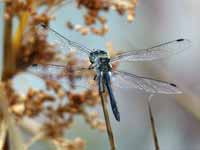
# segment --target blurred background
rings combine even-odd
[[[63,7],[56,12],[56,20],[51,22],[51,26],[59,32],[68,37],[78,42],[83,43],[89,47],[105,49],[106,47],[105,43],[109,41],[112,42],[114,49],[121,50],[132,50],[150,47],[156,44],[180,38],[186,38],[192,40],[192,47],[181,53],[172,57],[160,60],[149,62],[140,62],[119,64],[120,69],[139,75],[172,82],[177,84],[184,93],[181,95],[154,95],[152,103],[152,108],[154,116],[161,150],[200,150],[200,121],[200,102],[199,98],[200,94],[200,77],[199,79],[200,70],[199,66],[200,60],[199,52],[200,44],[199,39],[200,15],[199,11],[200,5],[200,1],[196,0],[143,0],[139,0],[136,9],[136,17],[132,24],[128,24],[125,17],[119,17],[115,12],[111,11],[107,15],[110,30],[105,36],[101,37],[93,35],[82,36],[77,32],[71,31],[65,27],[66,19],[76,23],[82,23],[82,14],[84,10],[78,10],[73,2]],[[153,150],[154,148],[146,101],[149,96],[143,92],[139,91],[116,90],[115,93],[121,114],[121,123],[116,122],[110,109],[110,115],[118,150]],[[89,128],[82,118],[77,117],[75,124],[71,130],[66,133],[66,137],[71,138],[78,136],[84,138],[87,142],[86,150],[104,150],[108,149],[107,135],[98,131]],[[22,92],[27,89],[25,86],[21,87],[23,82],[31,86],[33,82],[26,76],[22,76],[16,79],[16,87]],[[37,142],[30,148],[39,150],[52,149],[48,144]],[[0,51],[2,56],[2,40],[3,24],[1,20],[0,27]],[[3,19],[3,4],[0,2],[0,15],[2,21]],[[102,110],[100,105],[97,109],[102,115]],[[35,83],[34,86],[42,86]],[[0,60],[2,64],[2,58]]]

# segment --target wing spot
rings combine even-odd
[[[46,25],[42,23],[43,24],[39,24],[44,28],[48,28],[47,27]]]
[[[184,41],[184,39],[178,39],[175,41],[179,42]]]
[[[177,85],[173,83],[170,83],[171,86],[176,87],[177,87]]]

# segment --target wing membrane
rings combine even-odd
[[[150,61],[156,59],[158,59],[170,56],[178,53],[184,50],[185,50],[190,47],[191,43],[189,40],[185,39],[179,39],[172,41],[155,46],[150,48],[139,50],[125,52],[116,56],[112,58],[111,57],[111,62],[120,61]]]
[[[112,80],[113,84],[111,85],[121,88],[134,88],[145,91],[145,92],[149,93],[153,93],[170,94],[178,94],[183,93],[175,86],[177,85],[167,82],[158,80],[154,80],[154,79],[137,76],[133,74],[125,72],[119,71],[114,71],[113,73]]]
[[[43,79],[53,80],[56,81],[61,81],[63,84],[63,78],[65,82],[66,81],[67,85],[66,86],[78,87],[80,90],[80,88],[89,89],[96,89],[96,81],[94,81],[92,76],[87,76],[82,75],[85,74],[89,73],[92,74],[91,70],[88,70],[88,68],[72,68],[62,65],[52,64],[34,64],[27,68],[27,70],[28,72],[33,74]],[[76,76],[75,80],[74,81],[76,82],[69,82],[73,77],[71,76]],[[71,85],[72,84],[74,85]]]
[[[65,77],[66,77],[67,73],[66,71],[66,67],[61,65],[57,65],[41,64],[35,64],[31,65],[31,66],[27,68],[27,71],[35,75],[45,79],[56,80],[61,79]]]
[[[47,33],[50,42],[58,48],[58,50],[62,51],[66,53],[67,52],[71,49],[74,49],[85,54],[89,55],[92,50],[81,44],[77,42],[75,42],[65,37],[53,29],[48,26],[43,24],[39,24],[37,27],[38,32],[41,33],[45,34],[46,35]]]

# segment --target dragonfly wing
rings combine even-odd
[[[93,75],[90,69],[89,71],[88,68],[73,68],[73,71],[72,69],[68,67],[63,65],[49,64],[34,64],[27,68],[27,72],[31,73],[43,79],[59,81],[64,79],[65,80],[71,79],[71,77],[75,75],[76,76],[75,81],[73,84],[75,87],[90,89],[90,88],[94,89],[98,87],[96,85],[96,81],[94,81],[92,77]],[[92,74],[90,77],[89,74]]]
[[[121,54],[114,56],[116,57],[111,58],[111,62],[120,61],[150,61],[156,59],[158,59],[170,56],[178,53],[184,50],[185,50],[191,46],[191,41],[186,39],[176,39],[178,40],[171,41],[166,43],[160,44],[150,48],[139,50],[125,52]]]
[[[45,79],[54,80],[58,80],[65,77],[66,75],[65,66],[57,65],[50,65],[46,64],[48,65],[44,64],[45,65],[41,64],[34,64],[29,67],[27,69],[28,72],[40,77]]]
[[[40,25],[36,25],[38,26],[36,27],[39,33],[47,35],[48,37],[49,42],[53,44],[58,50],[63,52],[64,53],[69,52],[69,50],[73,49],[83,53],[89,55],[92,50],[81,44],[77,42],[75,42],[65,37],[50,27],[46,25],[42,24],[38,24]]]
[[[182,93],[177,87],[175,84],[163,81],[157,80],[156,80],[149,78],[138,76],[135,75],[130,73],[119,71],[115,71],[113,72],[112,81],[112,85],[115,86],[119,88],[134,88],[145,91],[145,92],[150,93],[170,94],[180,94]]]

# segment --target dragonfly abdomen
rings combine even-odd
[[[110,80],[110,76],[109,72],[105,72],[107,73],[104,73],[104,76],[105,84],[107,88],[110,100],[111,107],[114,115],[117,121],[120,121],[120,114],[118,110],[117,101],[116,103],[115,97],[113,93]]]

